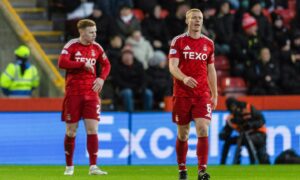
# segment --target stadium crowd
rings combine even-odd
[[[153,0],[52,0],[51,9],[59,8],[66,15],[65,34],[65,41],[78,36],[76,24],[80,19],[89,18],[96,22],[98,31],[96,41],[103,46],[112,65],[112,72],[109,78],[109,84],[118,91],[107,96],[116,97],[115,100],[122,99],[128,111],[133,111],[135,102],[144,98],[144,108],[148,110],[152,109],[151,105],[154,101],[154,108],[162,107],[163,97],[172,94],[171,77],[167,68],[167,56],[170,42],[172,38],[186,31],[185,14],[190,8],[198,8],[202,10],[204,17],[204,25],[201,32],[215,41],[216,64],[222,56],[227,62],[230,68],[225,70],[216,65],[217,70],[219,91],[222,94],[222,87],[221,82],[224,77],[241,77],[247,86],[247,94],[256,95],[300,94],[300,1],[273,0]]]

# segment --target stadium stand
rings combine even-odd
[[[221,80],[221,87],[223,95],[228,96],[233,96],[237,97],[242,95],[246,95],[247,91],[247,87],[245,82],[242,78],[238,77],[226,77]]]

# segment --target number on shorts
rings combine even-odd
[[[98,118],[100,118],[100,110],[101,106],[98,104],[96,108],[96,113],[98,114]]]
[[[207,104],[207,112],[210,113],[211,113],[211,104]]]

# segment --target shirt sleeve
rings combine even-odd
[[[71,61],[72,56],[72,52],[70,48],[64,48],[61,53],[59,57],[58,64],[59,68],[66,69],[74,69],[81,68],[83,67],[85,63],[83,62],[79,62],[72,60]]]
[[[215,47],[214,49],[214,44],[212,41],[211,48],[211,52],[209,58],[208,57],[208,62],[206,63],[210,64],[213,64],[215,60],[215,54],[214,56]]]
[[[172,40],[171,44],[168,57],[169,59],[174,58],[179,58],[180,56],[179,49],[179,45],[178,38],[176,37]]]
[[[111,65],[108,58],[107,57],[105,52],[104,51],[100,52],[103,53],[99,56],[98,61],[101,65],[101,72],[99,78],[100,76],[100,78],[105,80],[109,74],[110,73]]]

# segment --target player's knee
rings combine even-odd
[[[182,134],[178,134],[178,139],[181,141],[187,141],[188,139],[188,135]]]
[[[76,130],[70,130],[70,129],[66,131],[67,136],[71,137],[75,137],[76,135]]]
[[[204,128],[199,128],[198,133],[198,137],[207,137],[208,135],[208,128],[202,127]]]
[[[96,128],[89,128],[85,131],[87,131],[87,134],[97,134],[98,133],[98,129]]]

